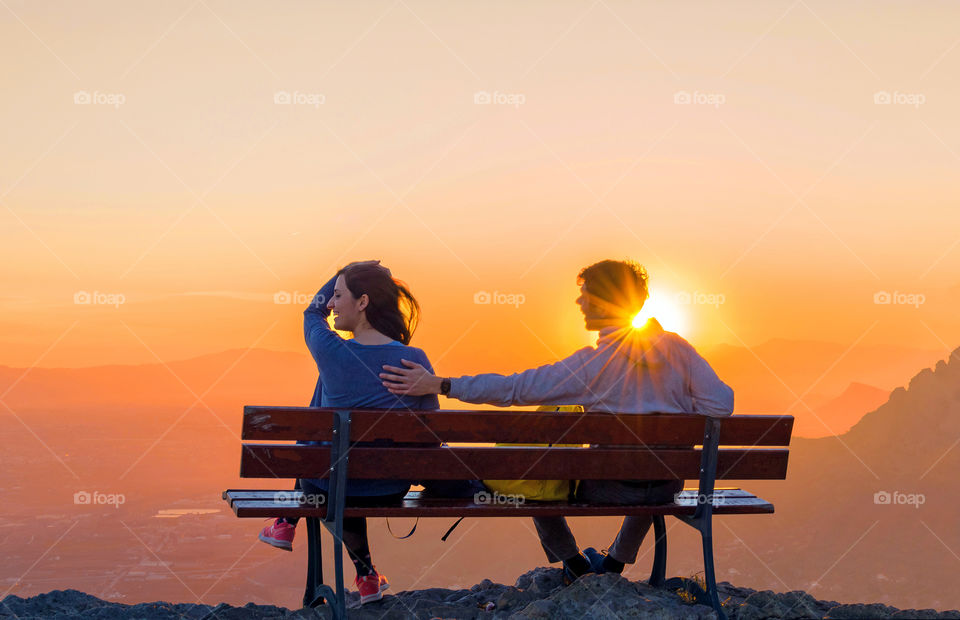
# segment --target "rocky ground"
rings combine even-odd
[[[386,595],[382,601],[360,607],[355,592],[348,596],[349,618],[377,620],[412,618],[500,619],[507,618],[529,619],[542,618],[580,619],[637,618],[698,620],[717,617],[712,609],[695,601],[684,590],[656,589],[643,582],[632,582],[617,575],[587,575],[568,587],[562,587],[559,569],[538,568],[521,576],[513,587],[485,580],[469,589],[451,590],[437,588]],[[251,604],[241,607],[222,604],[215,606],[159,602],[128,605],[108,602],[75,590],[58,590],[25,599],[10,594],[0,605],[0,618],[145,619],[227,620],[253,618],[304,619],[330,617],[326,608],[296,610]],[[719,588],[726,612],[731,620],[755,620],[770,618],[960,619],[960,611],[902,610],[878,604],[845,604],[818,600],[803,591],[780,593],[740,588],[722,582]]]

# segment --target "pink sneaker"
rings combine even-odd
[[[294,526],[279,519],[276,519],[273,524],[266,526],[259,534],[259,540],[281,549],[289,551],[292,551],[292,544],[295,533],[295,528]]]
[[[364,604],[381,600],[383,596],[382,592],[389,588],[389,583],[385,576],[380,575],[375,570],[363,578],[358,576],[355,579],[355,584],[359,592],[361,605]]]

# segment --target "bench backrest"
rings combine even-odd
[[[793,417],[788,415],[740,415],[717,418],[693,414],[618,414],[595,412],[536,412],[511,410],[453,411],[351,410],[347,412],[326,408],[246,406],[241,437],[246,441],[328,441],[330,446],[263,443],[244,443],[241,464],[242,478],[322,478],[330,476],[331,462],[347,464],[348,478],[417,480],[438,479],[702,479],[705,470],[715,466],[715,480],[785,479]],[[591,447],[536,447],[438,446],[442,443],[486,443],[587,444]],[[336,429],[348,430],[349,442],[364,442],[343,455],[344,435]],[[422,445],[396,445],[390,442]],[[717,455],[711,466],[711,454]]]

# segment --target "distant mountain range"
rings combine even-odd
[[[805,437],[825,436],[845,433],[867,413],[874,410],[889,399],[890,391],[855,382],[850,384],[841,395],[814,407],[815,419],[801,414],[795,422],[794,432],[796,436]]]
[[[258,349],[237,349],[164,364],[116,365],[81,368],[37,368],[30,370],[0,366],[0,394],[17,381],[4,400],[19,410],[69,410],[93,405],[114,407],[136,405],[188,407],[200,396],[205,404],[240,411],[245,404],[308,405],[318,375],[309,354]],[[916,368],[934,364],[943,354],[935,351],[889,346],[861,346],[848,351],[840,344],[798,341],[774,340],[750,349],[725,345],[702,352],[723,379],[735,389],[736,413],[788,412],[796,417],[795,436],[820,437],[843,432],[883,402],[890,391],[905,384]],[[457,401],[447,401],[441,406],[463,408]]]
[[[94,405],[133,405],[188,406],[201,396],[205,403],[241,407],[245,404],[268,404],[308,405],[317,379],[315,363],[307,353],[280,352],[261,349],[237,349],[163,364],[115,365],[80,368],[37,368],[29,370],[0,366],[0,394],[16,381],[5,400],[12,405],[17,404],[29,410],[46,409],[69,409]]]

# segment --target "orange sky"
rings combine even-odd
[[[274,304],[278,291],[311,295],[335,268],[352,259],[380,258],[413,288],[425,311],[414,345],[464,371],[474,362],[502,371],[551,359],[589,342],[574,304],[577,270],[601,258],[633,258],[649,266],[653,295],[676,302],[687,318],[682,333],[702,349],[720,343],[753,345],[774,338],[897,344],[948,351],[960,343],[960,257],[956,178],[960,154],[957,4],[707,3],[501,3],[383,2],[340,5],[204,2],[57,4],[5,1],[0,13],[0,72],[0,256],[0,365],[72,366],[173,360],[230,348],[302,349],[299,304]],[[474,304],[479,291],[524,295],[522,306]],[[91,304],[73,303],[81,292],[98,293]],[[873,302],[883,292],[900,294],[885,305]]]

